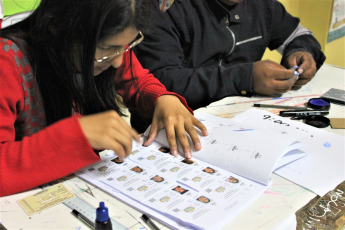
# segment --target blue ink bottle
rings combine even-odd
[[[111,221],[109,217],[108,209],[105,205],[104,202],[100,202],[99,206],[96,210],[96,218],[94,230],[112,230],[112,225]]]

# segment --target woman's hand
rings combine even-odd
[[[140,143],[140,137],[137,132],[133,129],[119,116],[117,112],[113,111],[108,111],[96,114],[84,116],[78,119],[82,130],[89,142],[93,149],[109,149],[113,151],[117,154],[119,163],[121,162],[131,153],[132,149],[132,138]]]
[[[186,132],[188,133],[193,143],[196,150],[201,150],[201,144],[197,132],[196,127],[201,131],[204,136],[207,136],[208,134],[206,127],[188,111],[188,110],[180,101],[177,96],[169,95],[163,95],[157,99],[151,127],[148,138],[143,144],[147,146],[153,142],[157,135],[160,129],[165,128],[168,141],[172,155],[176,156],[178,154],[177,150],[177,146],[176,137],[177,137],[183,149],[186,158],[190,158],[192,157],[187,135]]]

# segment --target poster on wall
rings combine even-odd
[[[329,43],[330,42],[341,37],[345,36],[345,0],[334,0],[333,3],[332,15],[331,20],[329,31],[328,38],[327,42]]]

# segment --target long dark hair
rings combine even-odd
[[[42,0],[39,6],[26,20],[0,31],[0,36],[7,37],[16,37],[24,40],[27,45],[26,53],[28,55],[38,83],[43,100],[48,124],[69,116],[72,112],[72,107],[76,111],[83,114],[90,114],[112,109],[121,114],[118,104],[120,100],[116,97],[114,77],[117,70],[111,67],[96,77],[93,76],[94,61],[96,46],[98,42],[110,35],[115,35],[132,26],[144,32],[149,25],[150,11],[151,7],[149,5],[151,1],[145,0]]]

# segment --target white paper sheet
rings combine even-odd
[[[297,140],[302,139],[303,135],[292,133],[282,130],[268,129],[260,124],[255,124],[245,121],[240,122],[219,117],[204,113],[196,113],[195,115],[207,128],[209,132],[209,136],[200,136],[200,140],[203,148],[199,151],[193,150],[193,157],[239,175],[266,185],[269,183],[271,173],[277,168],[303,157],[308,154],[300,150],[302,144]],[[161,130],[156,139],[157,142],[167,145],[165,131]],[[181,146],[179,146],[179,151],[182,152]]]
[[[286,166],[275,171],[279,175],[322,196],[334,188],[340,183],[345,180],[345,137],[317,128],[308,125],[301,122],[295,121],[258,109],[252,108],[232,119],[239,122],[245,121],[249,124],[259,125],[274,130],[276,129],[288,132],[292,135],[302,135],[305,137],[300,141],[304,146],[300,149],[309,154],[307,156],[287,165]],[[288,126],[283,126],[276,122],[279,121],[290,125]]]

